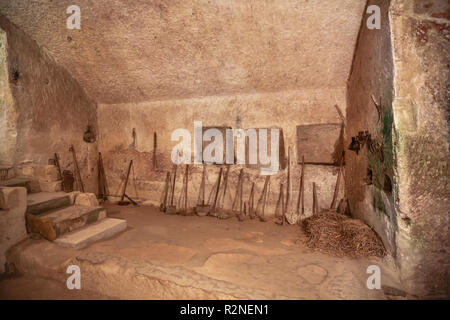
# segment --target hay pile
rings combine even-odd
[[[337,213],[334,211],[323,211],[308,218],[303,221],[303,227],[307,237],[307,243],[308,247],[340,256],[362,257],[372,256],[383,257],[386,252],[381,240],[373,230],[363,222],[359,220],[350,218],[342,214]]]

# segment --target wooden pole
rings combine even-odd
[[[267,187],[264,193],[264,198],[262,208],[262,215],[260,215],[260,221],[265,222],[267,221],[265,217],[265,209],[267,201],[268,193],[269,195],[270,183],[270,175],[268,175],[267,178]]]
[[[124,186],[122,195],[120,203],[121,202],[123,202],[125,197],[127,185],[131,169],[133,163],[133,159],[132,161],[131,159],[128,167],[127,174]]]
[[[330,207],[332,210],[335,208],[336,202],[339,192],[340,187],[341,175],[343,165],[343,161],[344,157],[342,155],[340,162],[336,184],[332,201]]]
[[[107,194],[108,194],[107,190],[106,181],[106,177],[103,164],[102,155],[99,151],[98,160],[98,197],[101,199],[106,199]]]
[[[223,207],[224,203],[225,203],[225,199],[228,185],[228,178],[229,174],[230,166],[227,166],[227,168],[225,172],[223,181],[224,187],[223,193],[221,198],[219,202],[219,206],[222,207]]]
[[[74,167],[75,167],[77,182],[80,188],[80,191],[84,193],[84,185],[82,181],[81,175],[78,164],[75,150],[73,146],[74,145],[70,145],[69,151],[71,151],[73,155]]]
[[[189,164],[186,164],[185,175],[185,188],[184,193],[185,197],[184,202],[184,206],[186,214],[187,214],[188,206],[188,188],[189,168]]]
[[[173,178],[172,189],[170,205],[173,206],[174,204],[174,195],[175,189],[176,177],[177,169],[177,165],[174,165],[174,171]]]
[[[165,183],[164,192],[160,206],[160,210],[164,212],[166,211],[167,201],[169,191],[170,179],[170,173],[169,170],[166,174],[166,178]]]
[[[301,180],[301,200],[302,198],[301,207],[301,215],[304,216],[304,185],[305,181],[304,177],[305,165],[305,160],[303,155],[302,157],[302,163]]]
[[[221,180],[223,168],[221,167],[219,172],[217,184],[216,192],[215,192],[213,205],[211,209],[211,212],[213,212],[213,214],[216,208],[217,202],[217,200],[220,188]]]
[[[158,133],[154,132],[154,136],[153,153],[153,169],[156,170],[157,166],[156,154],[157,148],[157,134]]]
[[[291,181],[290,182],[291,176],[290,172],[291,154],[291,149],[292,148],[288,147],[288,166],[287,179],[286,198],[285,207],[283,211],[285,212],[284,215],[286,214],[289,208],[290,197],[290,193]]]
[[[258,201],[257,210],[257,214],[259,217],[261,221],[265,221],[264,216],[265,203],[267,190],[270,177],[270,175],[267,175],[265,179],[265,181],[261,196],[259,200]]]
[[[55,160],[55,164],[58,170],[59,178],[61,181],[63,177],[62,178],[62,173],[59,161],[59,157],[57,153],[54,154]]]
[[[251,219],[255,218],[254,217],[253,206],[254,208],[254,196],[255,184],[253,181],[250,194],[248,202],[248,212]]]
[[[202,177],[199,193],[197,203],[197,205],[201,205],[204,206],[205,204],[205,191],[206,177],[206,173],[205,164],[203,164]]]
[[[284,222],[284,184],[280,182],[280,186],[279,197],[277,201],[275,212],[275,217],[277,217],[281,218],[280,224],[283,224]]]

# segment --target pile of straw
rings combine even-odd
[[[342,214],[337,213],[334,211],[323,211],[303,220],[303,227],[307,237],[307,243],[308,247],[339,256],[364,257],[371,256],[383,257],[386,252],[381,240],[373,230],[363,222],[359,220],[350,218]]]

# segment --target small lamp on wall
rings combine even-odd
[[[87,131],[85,132],[83,136],[83,140],[88,143],[92,143],[96,141],[96,139],[95,134],[94,134],[91,126],[89,124],[87,127]]]

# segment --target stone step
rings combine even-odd
[[[71,202],[69,194],[62,192],[41,192],[39,193],[29,194],[27,197],[27,213],[31,214],[36,215],[53,210],[71,205]]]
[[[52,241],[64,234],[82,227],[88,224],[93,223],[106,217],[106,211],[102,206],[95,207],[74,205],[65,208],[54,210],[50,212],[38,215],[26,213],[27,228],[28,232],[38,233],[47,239]]]
[[[0,187],[22,187],[26,188],[28,193],[31,193],[31,189],[30,184],[31,180],[28,178],[22,178],[16,177],[6,180],[4,180],[0,181]]]
[[[81,249],[97,241],[103,240],[109,238],[122,231],[126,229],[127,225],[126,220],[117,219],[111,218],[106,218],[96,222],[88,225],[84,227],[66,234],[56,239],[54,242],[55,243],[63,247],[65,247],[77,249]]]

